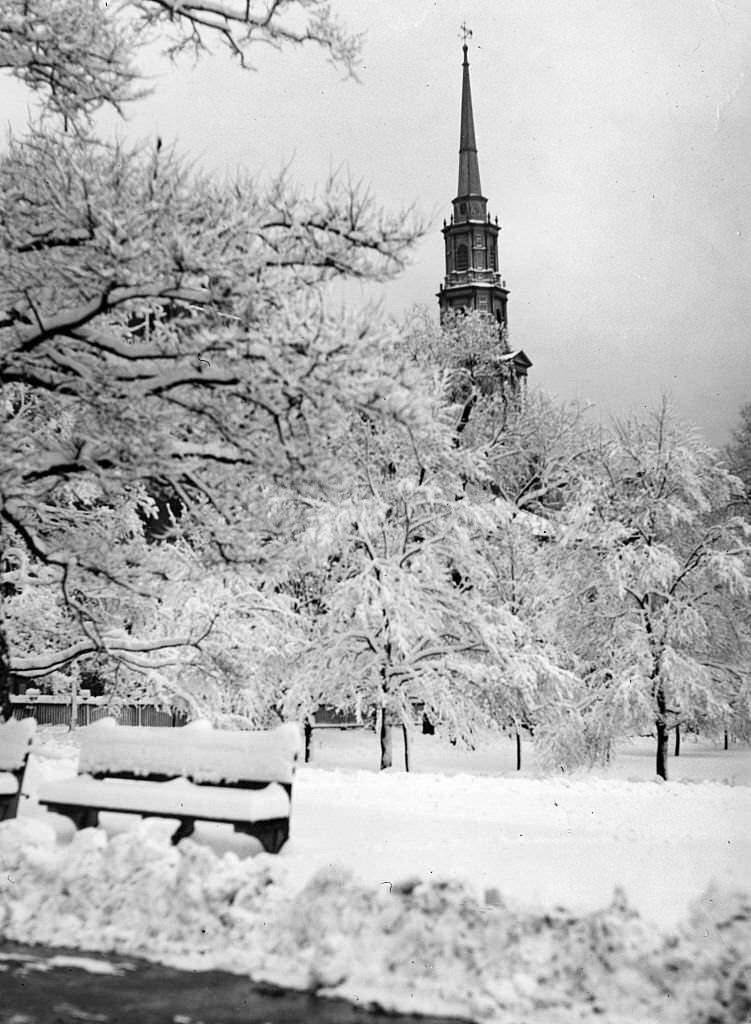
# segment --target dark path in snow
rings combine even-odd
[[[0,1024],[400,1024],[451,1024],[451,1020],[386,1014],[358,1008],[344,1001],[319,998],[312,995],[260,987],[242,976],[217,971],[203,972],[178,970],[135,958],[112,955],[100,956],[79,951],[26,946],[0,942]],[[96,972],[97,965],[113,973]]]

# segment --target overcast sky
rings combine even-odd
[[[512,345],[523,348],[534,362],[530,381],[560,397],[589,399],[605,414],[643,411],[667,392],[681,415],[699,425],[713,443],[723,444],[751,390],[751,0],[348,0],[337,5],[351,28],[367,32],[359,84],[344,79],[314,51],[281,55],[265,47],[256,51],[257,72],[243,72],[222,55],[196,66],[162,67],[153,98],[133,108],[126,133],[175,138],[205,166],[272,173],[291,159],[293,175],[306,182],[319,181],[341,163],[369,183],[382,204],[392,210],[414,202],[431,226],[408,271],[384,290],[385,309],[397,314],[416,302],[437,310],[435,295],[443,273],[442,218],[448,217],[457,182],[461,68],[459,26],[465,18],[471,27],[470,62],[481,179],[491,212],[501,220],[500,269],[511,290],[509,313]],[[8,120],[23,119],[24,94],[3,80]]]

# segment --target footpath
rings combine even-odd
[[[240,976],[218,971],[183,971],[131,957],[101,956],[81,952],[0,942],[0,1024],[153,1024],[419,1024],[453,1024],[448,1018],[435,1019],[370,1012],[342,1001],[259,986]]]

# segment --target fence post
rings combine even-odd
[[[74,678],[71,682],[71,687],[69,699],[69,728],[72,730],[77,728],[78,724],[78,699],[77,684]]]

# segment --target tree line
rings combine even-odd
[[[0,0],[0,62],[39,96],[38,115],[23,136],[10,138],[0,160],[0,369],[3,398],[2,498],[4,626],[0,655],[0,692],[6,714],[12,676],[74,688],[93,675],[104,680],[111,700],[140,695],[228,721],[256,724],[309,714],[320,704],[381,710],[381,765],[390,761],[388,722],[409,720],[414,703],[457,742],[470,742],[479,729],[532,729],[542,762],[561,770],[609,758],[614,740],[637,731],[655,732],[657,773],[666,776],[667,738],[672,728],[749,732],[749,523],[742,482],[749,449],[743,429],[724,459],[663,404],[648,415],[602,426],[583,408],[520,392],[509,374],[503,337],[479,315],[458,316],[438,325],[418,309],[398,324],[371,310],[347,310],[332,297],[331,282],[343,278],[384,280],[400,271],[423,227],[412,214],[383,212],[365,189],[335,175],[318,190],[304,190],[285,172],[272,181],[215,180],[159,141],[129,146],[97,129],[97,110],[136,103],[142,90],[136,59],[147,45],[199,53],[219,40],[243,63],[258,40],[292,48],[310,44],[351,73],[361,44],[319,0],[179,5],[158,0],[102,4],[94,0]]]

